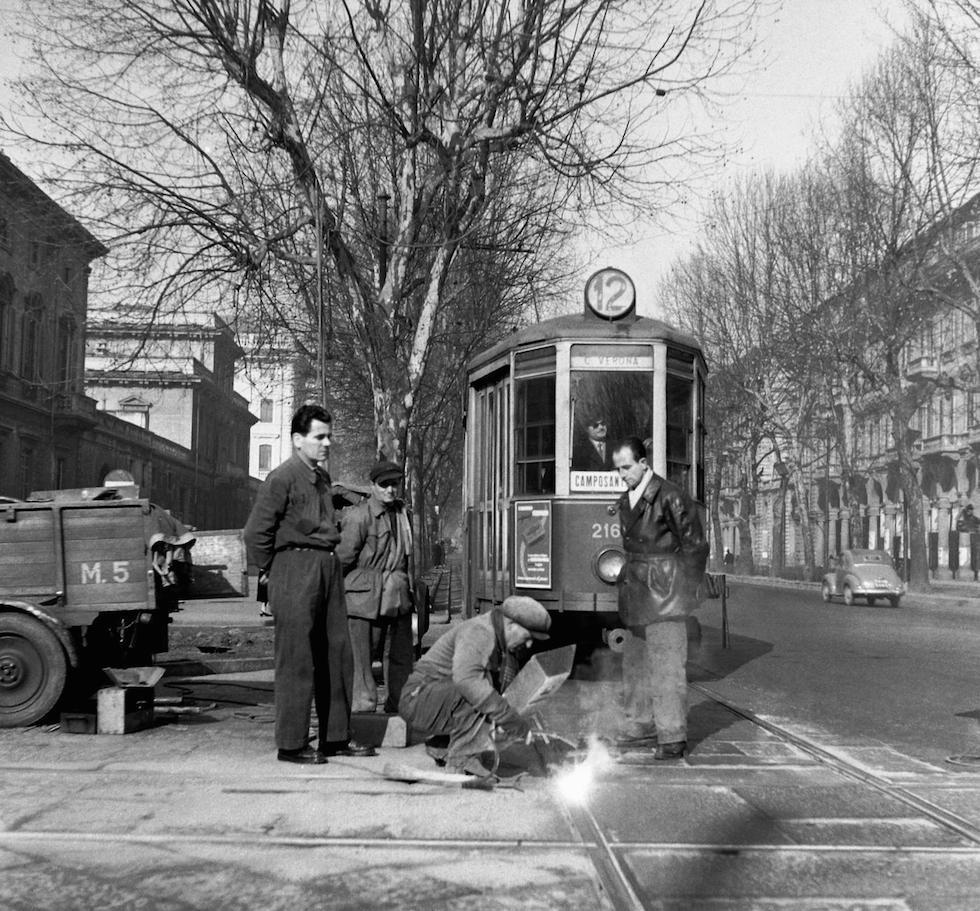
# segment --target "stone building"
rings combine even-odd
[[[980,569],[980,536],[957,532],[957,518],[969,503],[980,516],[980,304],[964,273],[980,282],[980,194],[925,236],[922,268],[946,303],[931,310],[914,339],[902,350],[901,365],[908,379],[925,383],[930,392],[912,420],[911,431],[922,490],[930,570],[934,579],[974,579]],[[853,546],[886,549],[900,568],[907,555],[907,511],[896,470],[896,455],[888,416],[872,413],[864,416],[841,410],[833,419],[843,427],[851,464],[850,497],[841,497],[841,466],[835,443],[815,432],[815,443],[803,455],[802,484],[808,486],[808,531],[814,543],[815,564],[820,567],[833,555]],[[750,526],[755,567],[773,566],[791,571],[803,565],[799,501],[782,485],[778,462],[772,457],[761,461],[761,476],[751,515],[741,515],[746,510],[745,475],[735,459],[726,471],[721,503],[722,535],[719,552],[743,553],[739,526]]]
[[[106,248],[0,153],[0,476],[3,480],[2,494],[19,497],[38,487],[69,486],[76,480],[78,434],[96,425],[94,404],[84,396],[82,361],[89,269],[91,261],[106,254]]]
[[[111,468],[130,470],[145,495],[199,528],[241,526],[250,502],[247,454],[250,419],[245,403],[231,389],[235,360],[241,354],[230,335],[211,320],[197,341],[181,338],[186,354],[170,376],[165,396],[146,372],[127,386],[118,374],[104,376],[94,396],[86,391],[86,340],[104,353],[96,355],[97,371],[110,345],[127,344],[114,325],[99,338],[88,333],[88,291],[90,263],[109,251],[44,191],[0,152],[0,495],[24,499],[31,491],[97,486]],[[177,415],[179,397],[188,409],[186,418]],[[197,343],[200,359],[189,350]]]
[[[217,315],[189,314],[176,321],[148,329],[141,323],[99,318],[88,321],[85,367],[86,390],[102,413],[151,433],[185,456],[180,472],[167,466],[160,475],[152,458],[134,466],[137,481],[158,492],[182,516],[195,516],[194,524],[210,528],[242,526],[251,504],[252,491],[249,479],[249,435],[254,419],[247,400],[233,390],[236,366],[243,353],[228,325]]]

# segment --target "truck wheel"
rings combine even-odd
[[[0,617],[0,728],[29,725],[41,719],[54,708],[63,692],[67,676],[67,662],[64,650],[55,635],[41,622],[30,616],[13,613],[2,613]]]
[[[855,602],[854,601],[854,593],[850,585],[845,585],[843,589],[843,597],[844,603],[848,606],[853,606]]]

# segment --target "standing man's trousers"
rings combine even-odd
[[[347,741],[349,734],[353,666],[342,577],[338,560],[332,552],[316,549],[288,549],[276,553],[269,581],[270,599],[275,615],[275,732],[277,748],[287,750],[301,749],[308,744],[311,703],[315,704],[319,725],[319,743]]]
[[[641,725],[655,722],[658,742],[662,744],[687,740],[687,689],[686,666],[688,646],[687,625],[684,617],[631,629],[632,635],[625,640],[623,655],[623,675],[626,716],[633,722]]]
[[[373,620],[357,617],[349,617],[349,628],[354,661],[353,712],[374,712],[377,704],[377,689],[374,678],[372,664],[379,647],[383,646],[381,657],[387,691],[384,712],[391,714],[397,712],[402,689],[413,668],[412,614],[407,612],[394,617],[380,617]]]

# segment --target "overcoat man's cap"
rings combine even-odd
[[[372,469],[369,476],[372,483],[382,484],[386,482],[393,482],[400,481],[404,476],[404,472],[401,466],[391,461],[380,461]]]

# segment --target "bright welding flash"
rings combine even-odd
[[[588,751],[582,760],[561,771],[556,775],[554,783],[560,797],[569,804],[582,805],[587,801],[594,786],[597,773],[610,766],[613,761],[607,749],[596,737],[590,737]]]

